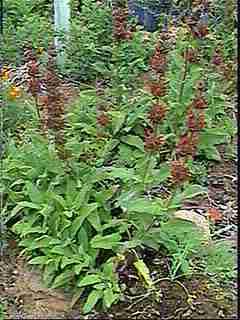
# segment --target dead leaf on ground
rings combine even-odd
[[[200,229],[203,231],[204,238],[208,241],[210,240],[210,229],[208,220],[203,216],[192,210],[180,210],[174,213],[174,218],[182,219],[185,220],[189,221],[193,223]]]

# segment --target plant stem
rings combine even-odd
[[[145,191],[145,189],[146,179],[148,175],[149,170],[151,162],[153,152],[152,154],[152,152],[148,154],[148,157],[146,166],[145,171],[143,177],[143,187]]]
[[[188,53],[189,48],[187,46],[185,53],[186,56],[185,57],[184,67],[183,76],[182,78],[180,87],[178,101],[180,105],[182,98],[184,89],[185,81],[187,76],[188,66],[188,62],[186,58],[186,57]]]

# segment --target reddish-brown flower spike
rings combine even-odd
[[[150,86],[151,94],[156,97],[162,97],[166,95],[166,83],[165,85],[164,81],[160,81],[159,83],[154,83],[150,84]]]
[[[207,25],[202,23],[198,23],[198,24],[191,27],[191,31],[194,37],[196,38],[200,38],[200,39],[205,37],[209,32],[208,27]]]
[[[28,66],[28,74],[31,76],[36,76],[38,74],[39,70],[37,61],[31,61]]]
[[[110,121],[109,116],[105,113],[100,113],[102,114],[98,115],[97,119],[97,123],[101,126],[104,127],[108,125]]]
[[[189,176],[190,177],[188,169],[185,166],[183,162],[184,161],[178,160],[177,161],[173,161],[171,165],[171,175],[173,183],[178,185],[183,183],[188,180],[189,180]]]
[[[185,58],[188,62],[193,63],[197,63],[199,61],[198,54],[197,50],[195,49],[189,49],[183,53],[184,60]]]
[[[205,114],[202,112],[200,112],[198,118],[198,129],[201,130],[205,128]]]
[[[151,122],[151,123],[156,124],[156,123],[160,123],[165,116],[167,110],[165,105],[162,103],[155,103],[149,113],[149,118]]]
[[[208,108],[207,107],[207,103],[205,99],[201,96],[200,96],[196,98],[195,98],[192,103],[192,106],[196,109],[200,110]]]
[[[157,136],[150,130],[149,129],[145,129],[144,134],[144,144],[145,150],[151,152],[158,151],[161,147],[164,144],[165,140],[163,135]]]
[[[162,53],[157,53],[151,58],[149,63],[152,70],[156,72],[156,73],[160,72],[164,72],[166,70],[167,60],[166,56],[162,55],[160,54]]]
[[[220,54],[219,50],[216,50],[213,55],[212,59],[212,63],[217,66],[224,64],[223,63],[223,59],[221,55]]]
[[[192,109],[191,108],[188,112],[187,117],[187,127],[192,131],[198,130],[197,129],[196,117],[195,115]]]
[[[222,218],[222,214],[218,209],[214,208],[210,208],[207,212],[207,214],[209,218],[212,222],[221,221],[223,217]]]
[[[189,134],[185,134],[181,136],[178,143],[176,147],[176,153],[182,156],[188,156],[186,155],[194,156],[196,152],[196,148],[198,143],[198,136],[197,132],[190,132]]]

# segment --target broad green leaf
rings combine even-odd
[[[83,278],[83,279],[78,282],[77,286],[80,287],[92,285],[98,283],[102,281],[101,277],[99,275],[95,274],[90,274],[92,275],[88,275]]]
[[[83,226],[82,226],[80,230],[79,230],[77,235],[78,243],[83,247],[84,251],[86,251],[87,252],[89,248],[89,241],[87,232]]]
[[[85,289],[86,288],[77,288],[74,293],[71,300],[70,307],[71,308],[73,308],[74,304],[75,305],[82,295]]]
[[[80,261],[75,258],[62,257],[61,268],[63,269],[67,266],[71,264],[73,264],[80,263],[78,262]]]
[[[74,238],[78,231],[81,227],[84,221],[93,211],[97,209],[98,205],[97,203],[91,203],[93,204],[89,204],[80,209],[79,213],[79,217],[76,218],[73,222],[71,229],[71,236]]]
[[[109,308],[111,307],[111,306],[116,300],[119,296],[119,294],[114,294],[114,293],[111,288],[106,288],[103,293],[103,299],[104,303],[108,309]]]
[[[125,205],[124,209],[130,212],[146,213],[152,215],[162,215],[165,210],[165,209],[162,204],[158,202],[155,200],[148,200],[144,198],[140,198],[136,199],[133,199],[129,201]]]
[[[134,263],[135,268],[136,268],[138,273],[140,276],[145,282],[148,288],[149,286],[149,288],[153,287],[153,283],[150,276],[150,272],[148,268],[144,262],[144,261],[139,259],[135,262]]]
[[[112,119],[112,123],[114,130],[113,128],[113,133],[114,135],[119,132],[119,131],[124,123],[126,116],[127,115],[119,111],[113,111],[109,113],[113,116]]]
[[[51,287],[51,288],[55,289],[54,288],[62,287],[65,284],[69,283],[72,280],[73,276],[74,275],[72,270],[68,270],[64,272],[59,275],[55,278],[53,283]]]
[[[154,170],[153,173],[155,182],[156,180],[159,184],[160,183],[166,180],[170,175],[170,169],[168,165],[166,164],[162,164],[159,170]]]
[[[202,149],[206,158],[209,160],[221,161],[222,159],[220,154],[218,150],[215,146],[209,146],[206,148]]]
[[[79,209],[88,202],[88,200],[89,194],[92,188],[92,184],[86,184],[79,192],[75,199],[73,203],[73,207],[77,209]]]
[[[37,257],[36,257],[32,259],[29,261],[28,262],[29,264],[36,265],[43,265],[47,263],[49,259],[47,256],[39,256]]]
[[[122,168],[112,167],[111,169],[111,173],[110,171],[109,176],[113,178],[117,178],[121,179],[125,182],[130,181],[138,181],[139,179],[134,173],[134,169]]]
[[[185,187],[183,192],[182,195],[183,200],[185,199],[189,199],[199,195],[201,194],[205,194],[207,193],[207,189],[199,185],[193,185],[189,184],[189,185]]]
[[[94,307],[98,301],[98,300],[102,298],[103,294],[103,292],[99,290],[92,290],[90,294],[88,296],[87,300],[84,305],[83,309],[83,313],[85,314],[90,312]]]
[[[76,275],[79,275],[81,272],[84,266],[83,264],[78,264],[74,266],[74,271]]]
[[[50,252],[56,254],[64,256],[65,252],[64,247],[60,245],[53,247]]]
[[[11,211],[10,215],[7,219],[8,221],[13,217],[21,210],[24,208],[38,209],[39,211],[41,208],[41,206],[37,204],[30,202],[26,201],[22,201],[20,202],[19,202],[17,206]]]
[[[138,136],[130,135],[128,135],[121,139],[122,142],[137,148],[142,151],[144,151],[144,144],[141,138]]]
[[[34,203],[41,204],[44,199],[44,193],[40,191],[37,187],[30,182],[28,181],[27,183],[26,181],[26,185],[27,193],[31,201]]]
[[[93,212],[89,215],[87,217],[88,222],[94,227],[96,231],[100,231],[101,229],[101,221],[99,215],[100,214],[96,211]]]
[[[120,240],[121,240],[121,237],[119,233],[112,233],[114,234],[106,235],[107,236],[96,235],[91,241],[91,246],[94,248],[111,249],[117,245],[118,245]]]
[[[43,228],[39,226],[35,226],[37,227],[30,227],[29,229],[22,231],[22,232],[21,236],[25,236],[32,233],[46,233],[47,229],[48,228]]]

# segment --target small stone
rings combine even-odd
[[[182,317],[187,317],[191,316],[192,312],[190,309],[188,310],[184,313],[183,312]]]
[[[218,316],[224,318],[225,318],[225,314],[224,314],[223,310],[221,310],[218,312]]]
[[[161,259],[157,258],[154,258],[152,262],[154,265],[160,265],[161,263]]]
[[[205,314],[205,310],[204,309],[200,309],[196,312],[200,315],[201,315]]]

